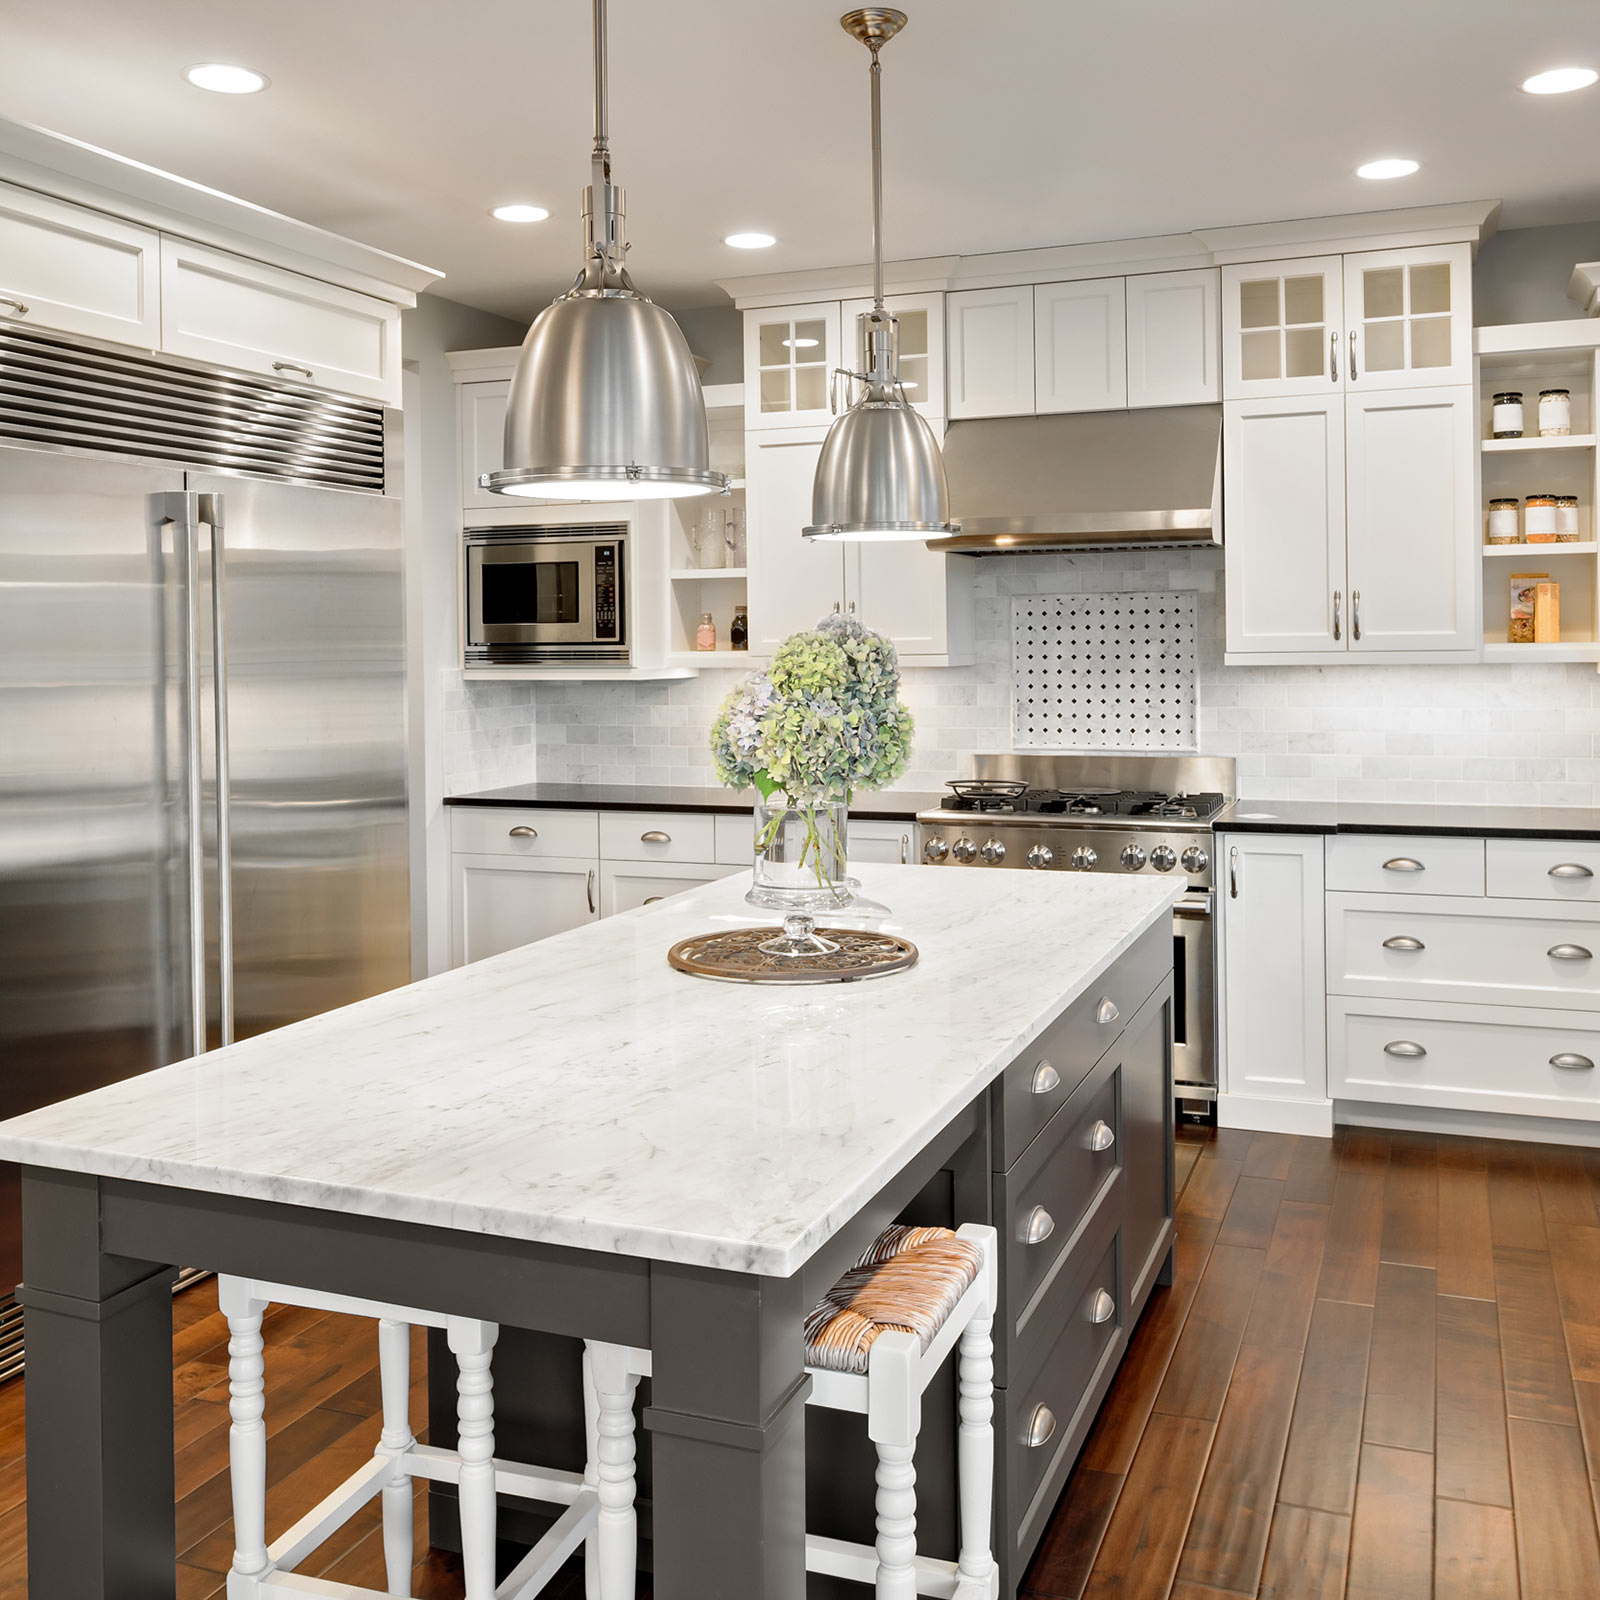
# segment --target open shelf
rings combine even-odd
[[[727,567],[725,568],[684,568],[674,569],[670,574],[672,581],[744,581],[747,577],[747,567]]]
[[[1596,446],[1596,435],[1590,433],[1551,437],[1532,436],[1515,439],[1485,439],[1481,441],[1481,450],[1486,453],[1590,449]]]
[[[1521,543],[1504,545],[1483,545],[1482,552],[1485,559],[1498,558],[1542,559],[1549,555],[1594,555],[1600,552],[1600,543],[1593,541],[1544,544]]]
[[[710,651],[673,651],[668,656],[669,663],[676,667],[692,667],[698,669],[742,669],[751,661],[749,650],[733,650],[722,644],[717,649]]]
[[[1490,662],[1563,663],[1600,661],[1600,642],[1579,640],[1556,643],[1511,643],[1504,641],[1486,640],[1483,649],[1484,660]]]

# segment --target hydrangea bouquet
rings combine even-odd
[[[835,904],[845,902],[843,813],[855,791],[882,788],[905,772],[914,722],[899,696],[900,672],[891,642],[853,618],[835,612],[810,631],[793,634],[778,647],[767,672],[750,676],[725,701],[713,726],[711,744],[718,777],[733,788],[755,787],[762,798],[754,847],[758,858],[771,852],[791,816],[798,821],[800,844],[794,867],[807,867],[818,889],[831,891]],[[831,811],[838,825],[824,821]]]

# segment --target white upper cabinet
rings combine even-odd
[[[1461,244],[1438,247],[1379,250],[1343,257],[1348,387],[1363,390],[1472,383],[1472,326],[1470,298],[1470,245]]]
[[[792,632],[813,627],[820,618],[844,604],[845,543],[807,541],[800,530],[811,522],[813,481],[826,428],[765,431],[746,440],[749,642],[751,655],[768,655]]]
[[[159,234],[98,212],[59,201],[31,190],[0,184],[0,319],[153,349],[160,345]]]
[[[1039,414],[1119,409],[1127,405],[1126,324],[1125,279],[1117,277],[1034,286],[1034,408]]]
[[[1225,398],[1258,399],[1279,396],[1336,393],[1341,389],[1345,369],[1342,303],[1342,258],[1336,255],[1283,262],[1230,265],[1222,269],[1223,394]]]
[[[461,383],[458,392],[458,457],[461,469],[461,494],[463,510],[505,510],[508,498],[480,486],[481,474],[500,470],[504,463],[504,425],[509,388],[509,379]]]
[[[946,415],[946,379],[944,297],[938,293],[887,296],[886,307],[899,321],[900,373],[908,402],[929,417],[942,418]],[[846,300],[841,307],[845,364],[855,371],[865,370],[866,361],[860,317],[872,309],[871,299]]]
[[[400,312],[395,304],[165,234],[161,240],[161,291],[162,349],[175,354],[215,362],[291,382],[301,381],[392,404],[401,403]]]
[[[1216,267],[1130,276],[1126,281],[1126,404],[1134,408],[1214,403],[1221,399],[1219,306],[1220,274]]]
[[[1345,398],[1348,614],[1348,647],[1352,654],[1400,650],[1473,650],[1480,635],[1477,616],[1478,562],[1475,478],[1477,396],[1468,388],[1425,388],[1348,394]]]
[[[1000,288],[959,291],[946,296],[949,409],[950,419],[1033,414],[1035,409],[1034,289],[1030,284]]]
[[[787,428],[829,422],[832,417],[829,394],[830,374],[845,363],[841,342],[841,318],[839,301],[747,311],[743,320],[746,428]]]
[[[1224,409],[1226,646],[1229,653],[1298,654],[1343,652],[1345,632],[1345,421],[1343,396],[1337,395],[1229,403]]]

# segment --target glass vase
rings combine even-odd
[[[754,858],[752,886],[745,898],[748,903],[784,913],[786,926],[779,953],[800,955],[836,948],[813,933],[815,914],[842,910],[852,904],[859,883],[847,875],[847,807],[843,802],[796,805],[777,794],[770,800],[754,803]]]

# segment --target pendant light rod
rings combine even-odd
[[[884,283],[882,237],[881,66],[878,47],[875,43],[871,47],[871,126],[873,205],[874,293],[874,310],[880,313],[884,311]]]
[[[606,0],[593,0],[594,66],[594,159],[606,161],[609,176],[607,50],[607,15]]]

